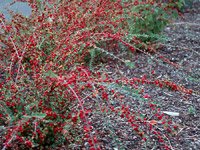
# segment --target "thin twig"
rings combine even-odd
[[[171,148],[171,150],[174,150],[174,148],[173,148],[171,143],[168,137],[164,134],[163,135],[167,140],[169,144],[169,145]],[[162,131],[162,129],[158,128],[160,127],[155,126],[158,130]]]
[[[85,114],[86,114],[85,110],[82,104],[82,100],[80,99],[79,98],[75,91],[73,89],[69,84],[68,86],[69,88],[77,99],[79,103],[79,105],[80,105],[82,110],[84,113]],[[92,138],[92,141],[94,145],[95,145],[94,139]],[[88,121],[86,121],[87,126],[91,126],[88,124]],[[92,137],[92,135],[90,131],[89,135],[90,133],[90,137]],[[86,119],[87,119],[87,118],[86,117]],[[96,147],[97,146],[95,146],[95,147]]]
[[[177,132],[176,137],[182,130],[186,127],[182,128]]]
[[[6,145],[5,143],[5,145],[2,149],[2,150],[6,150],[8,143],[9,145],[15,137],[15,133],[11,138],[7,143]]]

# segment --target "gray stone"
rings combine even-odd
[[[31,7],[27,4],[29,3],[23,2],[16,2],[10,6],[8,5],[14,1],[12,0],[0,0],[0,13],[3,13],[6,19],[9,20],[11,19],[11,17],[9,13],[6,9],[6,8],[13,11],[17,13],[19,13],[23,15],[28,17],[29,16],[31,15]]]

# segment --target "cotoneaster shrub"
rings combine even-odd
[[[160,38],[160,34],[162,30],[163,32],[164,27],[169,23],[171,17],[177,13],[177,11],[174,11],[172,7],[171,9],[169,6],[169,3],[158,2],[152,1],[145,2],[139,1],[134,1],[135,4],[131,9],[132,14],[128,17],[127,21],[128,25],[128,35],[129,36],[133,37],[134,36],[138,38],[143,42],[148,43],[146,42],[151,42],[158,41]],[[128,12],[130,12],[130,10],[125,10]]]
[[[0,124],[3,143],[2,149],[6,149],[12,147],[23,149],[29,148],[52,149],[63,146],[69,149],[75,148],[73,144],[80,145],[79,148],[87,147],[91,150],[96,149],[101,149],[100,136],[95,128],[91,118],[99,114],[103,116],[110,114],[116,118],[121,118],[127,123],[134,134],[144,143],[149,144],[150,147],[156,143],[158,148],[163,149],[170,149],[168,139],[170,135],[177,127],[172,124],[169,118],[165,116],[155,102],[151,100],[148,94],[144,94],[144,89],[138,88],[138,84],[154,84],[161,87],[167,86],[177,91],[183,92],[176,84],[160,81],[149,81],[144,75],[141,79],[135,78],[114,78],[106,73],[105,70],[91,70],[83,64],[85,57],[90,54],[92,50],[97,49],[109,55],[119,42],[134,52],[135,35],[131,41],[125,38],[128,34],[130,29],[129,20],[125,16],[133,17],[141,14],[139,12],[135,12],[131,9],[139,5],[136,1],[87,0],[81,1],[74,0],[72,1],[48,1],[27,0],[32,8],[32,17],[26,18],[18,14],[13,14],[12,22],[8,22],[1,16],[2,33],[0,37],[2,45],[0,51],[2,74],[0,80]],[[150,6],[150,1],[145,2],[139,2],[145,5]],[[106,41],[111,49],[104,49]],[[132,99],[133,103],[127,103],[126,99]],[[185,88],[184,92],[192,93]],[[163,133],[158,129],[163,128]],[[84,143],[88,143],[86,147]]]

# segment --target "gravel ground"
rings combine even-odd
[[[179,126],[179,129],[173,138],[170,139],[171,149],[178,150],[200,150],[200,78],[200,2],[198,2],[190,9],[186,10],[182,17],[174,21],[168,26],[165,29],[163,34],[166,34],[167,40],[156,53],[152,54],[136,53],[132,55],[123,54],[117,55],[125,60],[129,60],[135,63],[135,68],[131,69],[119,63],[108,62],[108,72],[114,72],[127,77],[140,77],[145,74],[146,74],[148,78],[155,79],[164,79],[172,81],[179,85],[181,85],[188,89],[191,89],[195,92],[191,95],[187,95],[165,89],[156,88],[149,85],[145,87],[145,92],[149,94],[153,100],[157,101],[160,105],[162,110],[165,111],[177,112],[181,115],[177,117],[172,117],[173,123]],[[118,145],[119,147],[121,140],[121,144],[120,148],[125,149],[139,150],[143,149],[139,139],[130,131],[128,126],[122,120],[112,119],[112,116],[106,116],[110,117],[112,126],[115,126],[115,133],[122,138],[117,138]],[[106,131],[103,131],[102,124],[103,120],[100,116],[96,116],[97,123],[96,127],[102,130],[102,144],[105,145],[103,149],[117,149],[115,144],[113,144],[113,139],[106,135]],[[178,67],[176,67],[160,60],[158,56],[163,56],[168,59]],[[154,69],[156,74],[152,75],[148,74]],[[154,149],[159,149],[155,147]]]

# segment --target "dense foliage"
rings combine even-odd
[[[1,26],[2,28],[0,38],[1,42],[0,57],[1,62],[0,66],[1,70],[0,87],[0,132],[3,142],[3,149],[10,147],[16,146],[21,149],[28,148],[54,148],[64,145],[70,149],[74,149],[74,144],[92,149],[101,149],[101,147],[99,131],[95,129],[95,121],[91,119],[99,115],[107,120],[106,116],[111,115],[115,118],[120,118],[126,122],[133,133],[139,137],[141,141],[150,147],[156,144],[158,148],[165,149],[170,149],[168,139],[178,127],[173,125],[168,117],[163,114],[161,110],[148,94],[145,94],[145,89],[138,88],[138,84],[153,84],[161,88],[168,87],[175,91],[191,94],[192,90],[186,89],[168,81],[156,80],[155,81],[147,79],[145,75],[141,78],[115,77],[109,74],[103,69],[97,69],[93,68],[93,62],[95,57],[100,57],[97,53],[103,53],[110,56],[114,59],[121,61],[131,68],[133,64],[130,61],[118,59],[113,53],[118,49],[124,48],[133,53],[137,50],[146,51],[156,50],[151,45],[161,39],[160,33],[169,22],[171,17],[178,14],[177,7],[178,3],[149,0],[144,1],[136,0],[51,0],[40,1],[38,0],[26,0],[32,8],[32,12],[31,17],[27,18],[19,14],[12,14],[13,18],[11,22],[6,21],[3,15],[1,17]],[[89,55],[89,67],[85,61]],[[132,103],[128,103],[126,99],[132,99]]]

